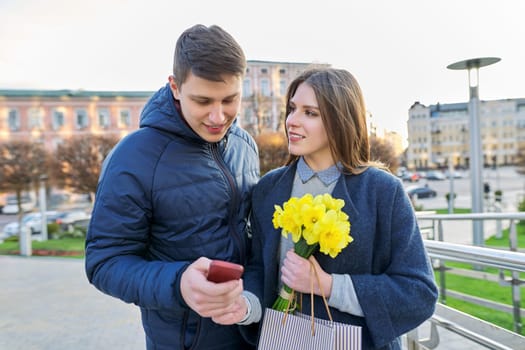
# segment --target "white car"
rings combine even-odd
[[[55,222],[60,225],[61,229],[67,231],[71,231],[74,225],[87,226],[88,223],[91,217],[90,213],[84,210],[72,210],[70,211],[59,212],[55,217],[53,222]]]
[[[3,214],[18,214],[18,201],[16,195],[9,195],[6,200],[6,205],[1,209]],[[23,212],[29,212],[34,209],[37,203],[35,196],[31,194],[23,194],[21,198],[21,207]]]
[[[22,226],[28,228],[31,234],[37,234],[41,232],[42,225],[41,214],[40,212],[36,212],[27,214],[22,217]],[[20,234],[18,219],[17,221],[13,221],[5,225],[3,231],[4,237],[8,237]],[[47,211],[46,214],[47,222],[52,222],[58,213],[54,211]]]

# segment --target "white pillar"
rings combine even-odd
[[[40,178],[39,194],[39,198],[41,218],[41,237],[42,241],[44,241],[48,240],[47,221],[46,210],[47,212],[46,203],[46,193],[45,180],[48,178],[44,175],[43,174]]]
[[[21,226],[19,230],[19,237],[20,255],[25,256],[31,256],[32,254],[32,242],[31,231],[28,227],[22,226]]]

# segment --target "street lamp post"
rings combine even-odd
[[[49,240],[48,239],[47,223],[47,219],[46,210],[47,212],[46,204],[47,200],[46,199],[46,185],[47,175],[44,174],[39,177],[40,182],[39,187],[39,198],[41,217],[41,237],[43,241]]]
[[[468,70],[469,88],[469,107],[470,139],[470,162],[472,213],[482,213],[483,209],[482,194],[483,194],[482,173],[482,154],[480,130],[479,117],[479,96],[478,92],[479,68],[499,62],[502,59],[495,57],[486,57],[482,58],[474,58],[456,62],[447,66],[448,69],[455,70]],[[473,245],[484,246],[483,224],[483,220],[473,220]]]

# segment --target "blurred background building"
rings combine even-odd
[[[42,143],[49,151],[53,150],[67,138],[91,134],[100,135],[113,135],[119,138],[138,128],[139,116],[144,105],[153,92],[84,91],[80,90],[0,90],[0,142],[19,141],[32,141]]]
[[[450,160],[456,168],[469,168],[470,153],[469,146],[469,124],[468,103],[439,104],[426,106],[416,101],[409,109],[408,132],[408,147],[406,153],[406,162],[408,167],[413,169],[447,168]],[[515,165],[517,153],[525,146],[525,99],[519,98],[517,99],[510,99],[486,101],[480,101],[479,111],[483,165],[490,166]]]
[[[154,91],[98,91],[76,90],[26,90],[6,89],[0,91],[0,142],[31,140],[45,145],[46,149],[53,151],[58,145],[70,137],[92,134],[122,137],[138,128],[141,110]],[[408,167],[417,168],[431,168],[443,166],[452,155],[457,166],[468,166],[468,118],[467,103],[432,105],[427,107],[417,102],[409,109],[408,134],[408,150],[403,145],[405,140],[396,132],[386,130],[375,123],[372,113],[368,113],[367,121],[370,134],[386,141],[391,145],[396,155],[405,156]],[[312,63],[249,60],[246,74],[243,84],[243,99],[239,123],[255,137],[262,133],[280,131],[284,127],[286,89],[295,77]],[[485,155],[488,161],[495,155],[499,164],[511,164],[520,140],[525,140],[525,99],[517,100],[483,101],[481,107]],[[331,66],[328,64],[314,64],[320,66]]]
[[[20,90],[6,89],[0,91],[0,142],[16,141],[31,141],[43,143],[48,150],[54,150],[58,144],[69,137],[89,134],[102,135],[112,135],[120,138],[138,128],[141,109],[155,91],[98,91],[76,90]],[[259,61],[249,61],[243,86],[243,97],[241,114],[239,118],[239,123],[254,136],[266,131],[276,131],[283,127],[286,90],[290,82],[311,63]]]

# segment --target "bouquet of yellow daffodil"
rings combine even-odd
[[[295,253],[304,258],[310,257],[317,250],[334,258],[354,239],[350,235],[350,223],[346,214],[341,210],[345,203],[343,199],[334,199],[329,193],[315,196],[307,194],[300,198],[292,197],[281,206],[275,204],[275,211],[273,217],[273,224],[275,228],[282,228],[282,235],[286,237],[288,233],[292,235]],[[291,288],[285,285],[271,308],[280,311],[291,311],[296,307],[294,302],[290,308],[290,298],[286,298],[293,292]]]

